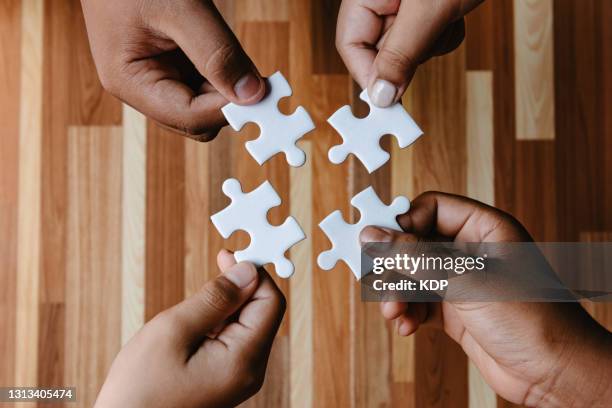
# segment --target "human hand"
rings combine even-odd
[[[347,0],[343,0],[338,17],[336,36],[336,46],[348,69],[359,85],[366,89],[373,104],[379,107],[386,107],[400,100],[416,70],[417,66],[431,57],[447,53],[455,49],[463,41],[465,30],[463,17],[484,0]]]
[[[217,261],[223,273],[215,279],[204,285],[200,292],[169,309],[160,313],[144,326],[121,350],[114,361],[96,402],[95,408],[114,407],[150,408],[163,407],[221,407],[234,406],[255,394],[263,383],[266,366],[272,343],[285,311],[285,298],[268,274],[262,269],[258,270],[250,263],[236,264],[232,254],[227,251],[220,251]]]
[[[226,123],[220,108],[229,101],[241,104],[251,104],[260,100],[265,94],[265,84],[257,69],[241,47],[239,42],[227,25],[211,0],[157,0],[141,1],[103,0],[81,0],[92,52],[102,85],[112,94],[163,125],[185,133],[194,139],[205,141],[212,139]]]
[[[395,320],[399,335],[406,336],[415,332],[420,326],[431,325],[442,329],[461,346],[494,391],[511,402],[532,406],[602,406],[612,400],[610,381],[612,377],[612,336],[592,319],[578,303],[457,302],[418,303],[382,302],[381,311],[386,319]],[[405,233],[371,227],[365,228],[361,235],[362,242],[385,242],[452,241],[460,243],[475,242],[524,242],[533,240],[521,224],[508,214],[470,199],[447,194],[430,192],[420,196],[412,202],[410,211],[397,218]]]

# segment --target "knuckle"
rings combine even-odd
[[[382,60],[389,70],[396,71],[403,73],[406,73],[408,70],[417,65],[417,61],[415,59],[404,52],[396,48],[392,47],[387,47],[379,50],[379,58]]]
[[[223,312],[235,305],[239,298],[239,294],[233,284],[223,277],[219,277],[204,287],[199,297],[206,308],[218,311],[219,312]]]
[[[206,74],[210,76],[221,77],[228,77],[229,75],[228,69],[236,66],[240,61],[242,59],[238,47],[234,44],[224,42],[219,44],[209,58],[205,66]]]

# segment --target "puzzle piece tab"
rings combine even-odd
[[[342,163],[350,153],[354,154],[364,165],[370,174],[389,160],[389,154],[380,147],[379,141],[382,136],[388,134],[394,135],[400,148],[404,148],[410,145],[423,133],[401,104],[397,103],[387,108],[378,108],[370,102],[366,89],[360,93],[360,98],[370,106],[370,114],[364,118],[356,118],[352,113],[350,106],[346,105],[337,110],[328,120],[331,125],[343,138],[343,143],[332,147],[328,152],[329,160],[336,164]]]
[[[279,110],[277,105],[280,99],[292,95],[291,87],[279,71],[266,79],[267,85],[267,93],[261,101],[253,105],[239,105],[232,103],[227,104],[221,109],[228,122],[233,129],[239,131],[247,122],[254,122],[259,126],[260,136],[256,139],[245,143],[246,149],[260,165],[277,153],[284,152],[287,161],[291,166],[298,167],[304,164],[306,159],[305,152],[296,146],[296,141],[315,128],[314,123],[304,107],[299,106],[293,114],[285,115]]]
[[[397,196],[389,206],[385,205],[379,198],[373,188],[370,186],[353,197],[350,204],[360,211],[360,221],[355,224],[349,224],[345,222],[340,211],[336,210],[319,223],[320,227],[332,243],[332,248],[319,254],[317,261],[319,267],[325,270],[332,269],[339,260],[343,260],[350,268],[357,279],[361,279],[361,249],[359,238],[361,230],[367,226],[379,226],[401,231],[400,227],[396,220],[397,216],[408,211],[411,202],[405,197]]]
[[[234,253],[236,261],[248,261],[260,266],[270,263],[274,264],[276,272],[280,277],[287,278],[294,273],[294,264],[283,255],[290,247],[305,238],[305,234],[297,222],[293,217],[288,217],[282,225],[278,226],[270,225],[267,220],[267,214],[270,209],[281,204],[280,198],[270,183],[266,181],[254,190],[248,193],[243,193],[239,180],[231,178],[224,181],[222,188],[224,194],[232,200],[230,206],[211,216],[211,220],[218,231],[226,240],[234,231],[243,230],[247,232],[251,239],[250,246]]]

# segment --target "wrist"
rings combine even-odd
[[[548,376],[540,383],[532,387],[529,391],[525,401],[526,406],[547,407],[597,407],[609,406],[612,401],[612,334],[596,322],[581,309],[584,316],[577,320],[572,319],[572,327],[565,332],[573,335],[550,336],[550,348],[556,360]]]

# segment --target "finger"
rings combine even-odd
[[[198,293],[159,315],[164,322],[171,322],[174,331],[173,335],[182,346],[189,346],[199,343],[203,337],[240,308],[252,295],[256,289],[258,281],[258,272],[251,263],[243,262],[231,267],[212,281],[206,283]]]
[[[184,7],[177,7],[170,16],[162,21],[160,29],[177,43],[193,63],[203,77],[207,79],[221,95],[230,101],[241,104],[252,104],[260,100],[265,95],[265,83],[255,66],[242,48],[239,42],[214,5],[212,1],[191,1]]]
[[[432,47],[449,24],[463,16],[457,2],[442,1],[434,2],[418,0],[403,0],[400,5],[396,20],[390,29],[376,57],[368,79],[368,93],[373,104],[380,107],[387,107],[399,100],[406,89],[415,72],[418,65],[425,60]]]
[[[237,263],[232,252],[226,249],[219,250],[217,257],[217,264],[222,273],[224,272]]]
[[[387,228],[372,226],[366,226],[360,233],[360,243],[388,243],[392,242],[407,243],[416,243],[420,240],[415,235],[408,233],[397,231]]]
[[[350,73],[360,86],[365,89],[371,67],[377,54],[376,46],[385,29],[385,16],[395,13],[399,7],[399,0],[384,2],[372,0],[367,1],[345,0],[341,5],[338,16],[336,34],[336,47]]]
[[[398,221],[404,230],[421,237],[440,236],[464,242],[481,242],[528,241],[532,240],[528,233],[516,219],[504,212],[472,199],[451,194],[436,192],[428,192],[421,195],[412,201],[410,210],[405,214],[398,217]]]
[[[162,59],[147,59],[133,62],[129,64],[129,71],[124,73],[124,79],[111,84],[111,92],[127,103],[162,125],[183,133],[199,141],[206,141],[212,139],[227,122],[219,109],[228,102],[222,95],[215,91],[198,94],[185,83],[176,69]]]
[[[388,320],[393,320],[399,317],[407,311],[410,305],[406,302],[387,301],[389,302],[381,302],[381,312],[384,318]]]
[[[268,352],[285,312],[286,304],[284,296],[273,280],[263,268],[259,268],[259,274],[260,284],[250,300],[244,306],[241,310],[237,322],[228,325],[220,334],[218,338],[227,344],[236,344],[242,346],[249,345],[249,347],[254,347],[264,353]]]

